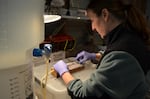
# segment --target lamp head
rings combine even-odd
[[[61,19],[61,16],[59,15],[44,15],[44,23],[49,23],[57,21]]]

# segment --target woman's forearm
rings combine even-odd
[[[66,72],[61,76],[63,80],[65,83],[66,84],[67,84],[71,81],[75,79],[74,78],[70,73],[71,72]]]

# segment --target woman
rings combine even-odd
[[[69,95],[74,99],[144,99],[145,95],[148,90],[145,80],[145,76],[149,68],[150,64],[150,53],[148,50],[147,46],[149,38],[149,32],[147,28],[146,22],[144,18],[132,4],[127,4],[120,0],[91,0],[87,8],[87,16],[91,19],[92,29],[97,31],[99,35],[103,38],[107,47],[103,54],[99,53],[95,54],[84,51],[78,54],[76,58],[80,64],[90,59],[100,59],[99,63],[94,73],[92,73],[90,78],[84,82],[79,79],[74,78],[69,72],[66,64],[61,60],[54,65],[55,70],[58,72],[66,84],[67,86]]]

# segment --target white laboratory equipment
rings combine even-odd
[[[53,75],[49,74],[48,77],[47,81],[46,86],[43,91],[43,87],[41,83],[41,80],[43,76],[44,74],[45,76],[46,64],[41,64],[34,67],[34,80],[35,78],[34,84],[35,94],[37,99],[70,99],[72,98],[68,95],[66,86],[62,79],[60,77],[58,78],[54,77]],[[95,70],[96,66],[96,64],[94,64],[89,61],[87,61],[84,65],[83,63],[84,68],[76,72],[74,72],[72,73],[75,78],[78,78],[82,80],[83,82],[90,77],[91,73]],[[74,64],[72,65],[80,65],[75,61],[76,60],[72,57],[64,59],[63,59],[67,64],[72,63]],[[50,69],[55,62],[51,62],[49,67],[49,71]]]
[[[33,73],[32,68],[32,63],[30,59],[27,54],[29,50],[40,44],[44,39],[44,20],[43,16],[44,10],[44,0],[0,0],[0,57],[0,77],[1,81],[0,82],[0,98],[3,99],[33,99],[32,78]]]

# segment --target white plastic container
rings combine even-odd
[[[44,6],[44,0],[0,0],[0,57],[0,69],[4,69],[26,63],[26,51],[36,46],[38,46],[39,42],[40,44],[44,38],[44,20],[43,16]]]
[[[44,39],[44,20],[43,16],[44,10],[44,0],[0,0],[0,57],[0,80],[1,78],[0,85],[0,97],[3,99],[33,99],[32,80],[32,68],[33,64],[31,62],[30,57],[27,57],[28,50],[29,50],[30,53],[31,49],[38,46]]]

